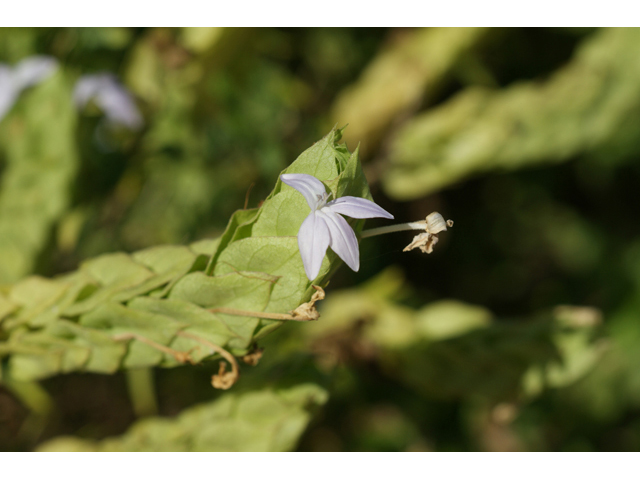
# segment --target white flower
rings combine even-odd
[[[36,85],[54,73],[58,66],[57,60],[53,57],[41,55],[37,55],[25,59],[18,63],[14,68],[15,81],[21,89]]]
[[[20,91],[15,88],[12,69],[0,63],[0,121],[11,108],[17,99]]]
[[[379,217],[393,219],[392,215],[374,203],[363,198],[348,196],[343,197],[327,202],[329,196],[326,192],[324,184],[315,177],[305,174],[284,174],[280,177],[283,182],[295,189],[303,195],[311,209],[310,213],[303,222],[298,233],[298,245],[307,277],[312,280],[318,275],[326,251],[329,246],[354,271],[359,271],[359,255],[358,242],[354,231],[340,214],[360,219]]]
[[[107,73],[99,73],[101,74],[88,75],[82,76],[77,82],[74,89],[74,101],[79,108],[83,108],[89,101],[94,100],[96,104],[104,113],[108,121],[113,124],[119,124],[134,130],[140,128],[143,122],[142,117],[137,107],[131,94],[124,88],[113,74]]]
[[[49,77],[57,68],[58,64],[54,57],[44,56],[33,56],[25,59],[20,62],[12,68],[4,64],[0,64],[0,121],[7,114],[17,100],[22,91],[27,88],[33,86]]]

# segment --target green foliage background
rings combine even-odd
[[[24,92],[0,124],[0,449],[5,450],[636,450],[640,449],[640,256],[638,231],[640,163],[640,29],[187,29],[0,29],[0,62],[12,64],[37,53],[56,56],[61,67],[51,78]],[[430,255],[401,251],[413,236],[407,232],[362,240],[360,273],[351,272],[330,252],[317,283],[326,287],[327,299],[320,303],[321,320],[313,323],[283,322],[208,312],[207,308],[228,307],[283,314],[309,299],[313,291],[304,274],[294,238],[307,209],[303,198],[277,180],[283,170],[316,174],[336,193],[370,197],[402,221],[417,221],[435,209],[456,222]],[[146,123],[140,131],[107,128],[96,105],[77,111],[71,100],[73,85],[82,74],[115,72],[135,97]],[[226,393],[210,387],[220,358],[192,337],[223,347],[239,358],[261,346],[265,351],[257,366],[241,364],[240,380]],[[195,365],[181,365],[168,350],[189,353]]]

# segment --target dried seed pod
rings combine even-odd
[[[441,214],[437,212],[433,212],[426,217],[426,231],[433,235],[443,231],[447,231],[447,223]]]
[[[421,251],[425,253],[430,253],[433,251],[433,247],[438,241],[437,235],[433,235],[427,232],[423,232],[414,237],[413,241],[409,245],[402,250],[405,251],[409,251],[415,248],[420,248]]]
[[[450,227],[453,225],[453,221],[449,220],[445,221],[442,215],[437,212],[433,212],[426,217],[425,226],[426,231],[415,236],[413,240],[403,251],[409,251],[415,248],[419,248],[423,253],[431,253],[435,245],[438,241],[438,233],[447,230],[447,226]]]

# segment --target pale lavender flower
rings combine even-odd
[[[15,80],[22,89],[35,85],[47,78],[54,73],[58,66],[58,63],[56,59],[49,56],[39,55],[26,58],[17,64],[14,69]]]
[[[296,190],[303,195],[311,209],[310,213],[303,222],[298,233],[298,244],[306,275],[311,280],[318,276],[326,250],[329,246],[354,271],[359,271],[359,255],[358,242],[354,231],[340,214],[360,219],[379,217],[393,219],[392,215],[371,201],[358,197],[346,196],[327,202],[329,197],[322,182],[313,176],[305,174],[284,174],[279,177],[283,182]]]
[[[17,99],[19,94],[15,87],[13,77],[13,73],[11,68],[4,65],[0,64],[0,121],[11,108]]]
[[[113,74],[107,73],[99,73],[101,74],[87,75],[80,78],[77,82],[74,89],[74,101],[79,108],[84,108],[92,99],[96,104],[104,113],[109,123],[122,125],[131,129],[137,129],[141,127],[143,122],[142,117],[131,94],[125,89]]]
[[[25,59],[20,62],[12,68],[4,64],[0,64],[0,121],[5,116],[15,103],[24,89],[36,85],[50,76],[57,68],[58,64],[55,58],[47,56],[33,56]]]

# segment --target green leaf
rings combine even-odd
[[[80,318],[80,325],[102,331],[113,337],[132,335],[138,335],[161,345],[167,345],[185,325],[168,317],[133,309],[114,303],[105,303]],[[144,367],[156,365],[165,359],[165,354],[149,345],[131,338],[127,354],[124,359],[123,367],[128,368]]]
[[[424,338],[435,340],[441,340],[458,336],[471,331],[488,327],[491,323],[492,315],[487,309],[478,306],[470,305],[455,301],[450,300],[431,303],[419,311],[417,315],[417,329]]]
[[[9,339],[0,345],[0,357],[8,357],[7,378],[32,380],[72,371],[112,372],[118,369],[157,366],[171,367],[187,360],[198,362],[217,354],[221,347],[238,356],[248,353],[256,341],[280,326],[283,322],[259,318],[262,312],[286,314],[308,300],[314,291],[304,272],[295,236],[308,209],[304,198],[278,179],[273,192],[259,209],[236,211],[220,239],[199,241],[189,246],[158,246],[130,254],[117,253],[106,254],[84,262],[78,271],[53,279],[31,277],[8,289],[3,325]],[[345,193],[371,198],[356,152],[352,154],[338,142],[342,131],[333,130],[304,153],[285,171],[311,173],[321,179],[334,194]],[[322,285],[342,262],[331,252],[325,257],[317,283]]]
[[[109,374],[115,373],[120,366],[121,360],[127,352],[127,345],[123,342],[117,342],[105,332],[91,328],[87,328],[72,322],[61,320],[50,326],[48,332],[53,335],[74,340],[78,345],[86,347],[91,352],[87,363],[83,366],[82,370],[89,372]]]
[[[244,308],[248,310],[257,311],[268,303],[272,288],[278,280],[275,276],[258,273],[254,274],[232,273],[210,277],[201,272],[194,272],[182,278],[175,286],[171,293],[169,298],[181,299],[205,307],[224,306],[238,308]]]
[[[467,88],[448,101],[413,118],[399,129],[389,145],[390,167],[382,179],[386,193],[395,199],[408,200],[426,195],[474,175],[492,170],[514,170],[530,165],[562,162],[583,154],[599,157],[605,151],[607,163],[616,157],[623,159],[638,154],[637,133],[633,127],[640,119],[640,90],[636,87],[640,81],[640,68],[634,60],[640,32],[634,29],[604,29],[595,33],[579,46],[570,62],[554,73],[545,81],[520,82],[503,89]]]
[[[198,337],[219,346],[230,349],[239,348],[241,353],[250,341],[255,325],[241,318],[214,314],[187,301],[175,299],[157,299],[146,297],[139,297],[128,304],[130,308],[165,316],[186,325],[181,331]],[[190,355],[194,361],[200,361],[209,356],[213,353],[202,344],[199,344],[190,338],[176,336],[168,346],[178,351],[192,351]]]
[[[20,307],[15,303],[10,300],[3,295],[0,294],[0,324],[3,319]]]
[[[540,393],[544,388],[566,386],[574,383],[593,370],[602,354],[602,346],[595,341],[593,325],[578,321],[569,322],[555,315],[544,314],[528,321],[513,322],[495,321],[489,311],[482,307],[451,300],[433,302],[420,309],[412,309],[394,300],[407,288],[393,270],[386,270],[361,288],[336,292],[323,302],[322,321],[308,325],[300,332],[312,343],[322,343],[326,351],[331,351],[331,342],[346,336],[355,345],[367,345],[369,351],[375,351],[376,360],[387,376],[431,398],[450,399],[479,396],[499,401],[522,397],[529,398]],[[569,317],[573,314],[570,307],[563,307]]]
[[[214,239],[203,239],[199,241],[193,243],[188,247],[195,253],[200,255],[211,256],[217,249],[220,243],[221,239],[219,237]]]
[[[276,277],[258,272],[241,272],[209,277],[200,272],[196,272],[186,276],[176,284],[170,295],[171,299],[184,300],[203,307],[225,307],[234,308],[256,312],[264,312],[269,303],[274,286],[278,280]],[[229,330],[236,337],[230,346],[237,349],[248,348],[253,341],[252,336],[260,321],[258,318],[238,315],[227,315],[220,313],[215,315]]]
[[[184,270],[185,268],[190,269],[197,255],[189,248],[184,246],[173,246],[165,245],[151,248],[137,252],[131,255],[133,260],[145,266],[158,274]]]
[[[304,270],[295,237],[251,237],[232,243],[220,256],[214,272],[215,276],[228,275],[235,271],[240,271],[246,275],[266,272],[275,277],[279,277],[272,290],[269,303],[262,307],[271,312],[287,312],[306,300],[304,296],[307,290],[309,283]],[[325,263],[321,275],[326,272]]]
[[[82,264],[81,269],[103,287],[94,294],[84,300],[79,301],[62,312],[66,316],[72,317],[89,311],[111,298],[117,293],[138,286],[147,280],[153,277],[153,273],[145,267],[137,263],[130,257],[123,253],[116,253],[99,256]],[[156,287],[155,283],[147,286],[149,291]],[[121,300],[133,297],[135,293],[131,296],[125,295]]]
[[[14,285],[10,293],[10,300],[15,303],[28,309],[37,307],[48,306],[55,302],[65,292],[68,287],[67,285],[37,276],[32,276]]]
[[[3,120],[0,130],[0,146],[4,150],[6,162],[4,166],[0,188],[0,283],[16,281],[33,270],[36,259],[48,242],[52,228],[65,212],[70,202],[71,185],[78,168],[78,156],[75,144],[76,114],[71,97],[71,82],[61,70],[50,78],[22,94],[12,112]]]
[[[48,441],[39,447],[39,451],[241,451],[246,452],[269,451],[292,451],[309,422],[313,411],[326,402],[328,393],[317,385],[308,383],[285,389],[267,389],[239,394],[229,393],[212,402],[187,409],[174,419],[153,418],[139,421],[122,436],[109,438],[98,442],[72,437],[62,437]]]
[[[387,45],[372,61],[357,81],[340,92],[332,109],[332,119],[339,123],[350,121],[350,127],[345,133],[345,138],[348,144],[363,143],[370,154],[376,144],[383,138],[384,131],[404,114],[437,95],[442,85],[451,73],[463,65],[470,63],[468,57],[492,32],[485,28],[423,28],[406,32]]]
[[[232,216],[222,236],[221,236],[216,248],[206,269],[206,274],[211,274],[216,261],[222,251],[227,247],[229,243],[235,240],[238,236],[243,235],[241,238],[243,238],[250,235],[252,223],[260,213],[260,209],[250,209],[248,210],[237,210]]]

